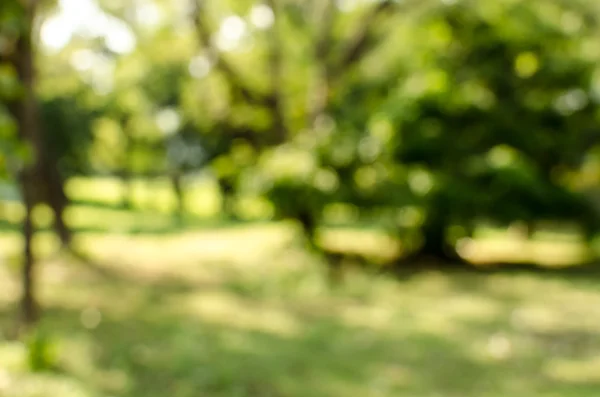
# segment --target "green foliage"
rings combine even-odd
[[[6,178],[18,168],[18,162],[25,160],[27,149],[20,143],[15,121],[8,104],[18,99],[22,93],[18,77],[13,65],[9,60],[12,54],[14,42],[24,27],[22,17],[23,10],[18,1],[7,1],[0,5],[0,47],[0,177]]]
[[[56,347],[54,343],[47,333],[39,329],[31,332],[27,339],[27,363],[30,370],[34,372],[42,372],[56,369],[57,359]]]
[[[310,217],[315,225],[333,205],[346,204],[359,209],[358,219],[383,223],[401,233],[437,226],[443,235],[452,225],[466,229],[483,220],[506,224],[516,221],[560,220],[578,223],[592,235],[597,217],[583,191],[598,182],[589,153],[598,144],[600,36],[593,2],[503,0],[492,3],[461,1],[398,4],[394,2],[353,2],[328,9],[326,4],[288,2],[274,10],[253,1],[204,1],[199,19],[165,2],[157,4],[162,20],[153,25],[150,8],[123,7],[108,1],[101,3],[104,10],[125,22],[136,36],[136,47],[129,53],[116,55],[96,40],[74,39],[58,53],[43,53],[48,62],[40,65],[40,86],[44,88],[43,114],[49,144],[58,155],[65,174],[99,171],[181,174],[206,169],[219,182],[225,196],[261,196],[271,202],[278,218]],[[5,93],[11,92],[10,72],[5,71],[0,83]],[[420,221],[408,222],[397,214],[416,212]],[[73,78],[49,82],[60,69]],[[98,62],[78,66],[74,60],[87,57]],[[0,115],[0,131],[10,134],[9,126]],[[285,134],[282,145],[273,146],[278,134]],[[98,90],[98,80],[107,81],[106,90]],[[577,182],[586,169],[586,187]]]
[[[17,37],[25,27],[24,20],[24,9],[20,1],[16,0],[6,0],[0,6],[0,35],[11,38]]]
[[[44,130],[45,143],[50,153],[58,158],[60,171],[66,177],[88,173],[91,167],[89,159],[89,151],[93,138],[92,124],[94,119],[94,114],[84,107],[82,99],[78,95],[57,97],[41,101],[41,119]]]
[[[567,31],[546,15],[538,13],[540,7],[554,7],[549,3],[517,2],[503,4],[493,11],[486,6],[460,2],[455,5],[441,8],[426,19],[421,27],[424,37],[433,37],[416,56],[424,59],[418,70],[408,77],[396,96],[387,99],[386,109],[397,129],[392,142],[395,160],[401,163],[420,165],[434,176],[437,184],[428,194],[442,194],[448,202],[446,210],[465,222],[481,217],[508,222],[517,219],[562,218],[586,222],[592,214],[587,203],[576,196],[560,179],[565,170],[577,170],[592,138],[598,119],[598,108],[594,98],[589,96],[597,62],[584,57],[579,40],[593,40],[594,27],[572,10],[554,9],[564,19],[567,15],[579,22],[576,32]],[[580,218],[573,212],[562,210],[567,196],[586,216]]]

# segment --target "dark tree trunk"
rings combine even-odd
[[[66,223],[64,217],[65,211],[70,201],[64,191],[64,182],[58,172],[58,168],[54,165],[46,168],[46,174],[44,178],[47,182],[46,197],[46,201],[51,208],[54,214],[54,228],[60,239],[61,243],[64,248],[67,248],[71,246],[72,236],[72,232]]]
[[[450,262],[461,261],[460,257],[456,251],[455,247],[448,243],[446,234],[449,224],[447,216],[437,209],[433,209],[428,216],[422,230],[423,245],[411,256],[414,258],[437,260],[441,262]]]
[[[63,246],[70,246],[72,234],[64,220],[64,212],[70,202],[64,190],[64,181],[59,172],[56,156],[48,150],[39,122],[38,105],[35,91],[36,79],[34,60],[33,35],[33,21],[37,2],[33,1],[27,4],[23,3],[25,14],[24,27],[16,43],[15,51],[8,60],[14,66],[23,89],[23,96],[17,100],[8,104],[9,109],[17,123],[20,139],[31,147],[34,157],[34,162],[26,167],[27,169],[18,176],[23,194],[27,190],[30,200],[29,204],[32,208],[38,203],[45,203],[49,205],[55,216],[54,228]]]
[[[316,234],[316,228],[317,226],[315,218],[310,211],[300,211],[297,217],[297,221],[299,222],[302,229],[303,235],[312,250],[318,247],[315,240]]]
[[[231,220],[238,220],[236,213],[235,208],[235,190],[233,184],[229,181],[225,179],[219,179],[219,185],[222,197],[222,212],[225,218]]]
[[[185,203],[184,190],[182,182],[182,175],[180,171],[176,171],[171,174],[171,182],[176,198],[177,202],[176,215],[181,222],[184,218],[185,214]]]
[[[398,265],[399,268],[424,267],[465,267],[467,263],[458,253],[455,247],[448,242],[446,233],[451,223],[450,212],[447,200],[441,195],[435,198],[428,209],[426,220],[421,229],[423,243],[416,251],[411,253],[400,261]]]
[[[35,259],[32,246],[34,233],[34,227],[32,218],[32,214],[35,203],[32,185],[28,183],[29,175],[23,172],[22,191],[26,211],[23,226],[23,237],[24,241],[23,252],[22,283],[21,312],[23,325],[26,329],[31,327],[38,320],[38,304],[35,295],[35,277],[34,273],[35,269]]]
[[[532,240],[536,232],[536,222],[532,220],[528,220],[525,224],[525,234],[527,241]]]
[[[38,312],[34,289],[35,273],[35,261],[32,244],[34,229],[32,217],[32,212],[36,202],[40,198],[47,200],[46,194],[53,181],[41,178],[51,165],[48,161],[47,152],[40,132],[35,87],[34,53],[32,36],[35,7],[35,3],[31,2],[23,5],[25,13],[24,27],[17,41],[14,56],[12,61],[23,89],[23,95],[16,101],[9,103],[9,108],[15,119],[18,127],[20,139],[31,146],[34,157],[34,162],[25,166],[19,173],[18,177],[26,211],[22,232],[24,241],[23,248],[22,285],[21,312],[23,323],[27,328],[34,324],[38,316]]]
[[[275,17],[273,26],[270,33],[270,49],[268,58],[269,64],[269,73],[271,81],[271,93],[267,101],[273,118],[273,142],[276,144],[282,144],[288,139],[288,132],[285,120],[285,112],[283,86],[284,71],[283,66],[283,61],[282,40],[280,36],[280,31],[281,25],[280,21],[281,17],[279,10],[278,3],[274,0],[267,0],[267,3],[273,11]]]
[[[331,285],[335,286],[343,283],[343,268],[342,264],[343,260],[343,255],[337,254],[326,254],[317,241],[317,233],[318,220],[312,212],[308,210],[304,210],[299,212],[295,220],[300,224],[303,236],[309,250],[324,257],[327,265],[327,277]]]

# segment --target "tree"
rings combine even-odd
[[[407,81],[407,88],[390,114],[397,129],[393,145],[397,162],[423,168],[430,181],[422,194],[426,217],[422,229],[424,243],[418,253],[444,259],[459,258],[445,234],[452,224],[466,225],[483,218],[505,223],[520,219],[532,222],[538,219],[566,219],[583,223],[589,233],[598,222],[598,216],[586,202],[564,184],[564,175],[577,169],[591,140],[597,142],[596,132],[598,106],[588,95],[596,61],[583,56],[579,42],[596,31],[594,23],[584,19],[584,15],[565,4],[554,20],[535,11],[541,5],[524,2],[506,3],[492,12],[484,6],[463,3],[441,8],[425,22],[423,35],[437,35],[432,48],[424,49],[426,56],[420,70]],[[567,12],[580,22],[574,32],[566,31],[557,18]]]
[[[111,9],[112,15],[130,27],[136,44],[121,54],[100,43],[83,40],[70,44],[72,50],[80,46],[111,59],[113,86],[94,97],[96,114],[67,119],[57,110],[67,107],[68,98],[45,98],[50,122],[83,131],[91,124],[94,135],[90,168],[119,170],[126,179],[140,173],[168,173],[179,200],[179,214],[183,212],[184,174],[207,167],[213,173],[223,192],[226,211],[232,215],[236,197],[252,189],[270,200],[277,218],[296,221],[314,248],[318,229],[332,205],[344,204],[360,208],[360,217],[395,230],[401,240],[421,243],[407,249],[416,256],[430,255],[445,260],[460,260],[450,228],[467,237],[482,219],[506,225],[518,219],[532,224],[545,219],[576,221],[593,234],[597,219],[583,196],[573,188],[573,176],[582,168],[590,146],[596,144],[597,102],[591,93],[597,59],[587,51],[597,32],[590,2],[502,1],[491,4],[426,2],[360,1],[345,5],[334,1],[189,1],[189,8],[163,4],[167,20],[149,27],[136,19],[135,5]],[[60,152],[61,165],[85,162],[72,153]],[[107,144],[101,136],[117,136]],[[77,137],[84,145],[86,132]]]
[[[253,38],[263,45],[265,62],[257,64],[257,70],[262,70],[270,78],[265,81],[246,73],[248,69],[237,68],[235,51],[228,55],[216,46],[213,39],[211,12],[216,5],[210,2],[192,0],[194,21],[198,38],[208,58],[212,60],[215,70],[225,78],[230,88],[232,101],[243,101],[256,108],[267,110],[270,116],[269,134],[253,147],[268,157],[272,157],[273,146],[281,145],[284,152],[289,149],[293,152],[311,151],[309,147],[300,142],[306,134],[313,137],[307,140],[319,140],[319,123],[337,116],[336,101],[354,72],[354,68],[376,47],[384,35],[377,28],[377,24],[394,18],[398,9],[407,10],[412,4],[401,7],[391,1],[383,1],[373,5],[360,6],[356,13],[362,18],[353,32],[340,27],[339,21],[345,18],[333,1],[301,4],[279,1],[269,1],[261,5],[253,5],[271,16],[271,23],[264,25],[264,32],[253,32]],[[327,203],[329,194],[321,196],[311,183],[313,176],[304,181],[275,178],[265,193],[273,203],[279,217],[297,220],[312,244],[322,211]],[[346,170],[332,168],[325,162],[317,165],[314,171],[321,170],[320,174],[342,172]],[[306,76],[306,79],[297,79],[297,75]]]
[[[13,24],[13,29],[6,34],[14,46],[10,53],[3,54],[2,63],[7,63],[12,67],[22,88],[20,93],[8,103],[8,109],[16,124],[20,139],[30,147],[34,154],[33,164],[22,166],[18,171],[18,177],[25,206],[25,217],[23,225],[23,235],[24,239],[22,277],[23,294],[21,305],[24,325],[30,325],[36,321],[38,314],[38,306],[35,296],[34,279],[34,271],[35,259],[32,247],[32,242],[34,231],[32,217],[33,208],[40,194],[38,183],[42,181],[39,176],[47,162],[41,136],[39,130],[37,108],[35,93],[35,83],[33,39],[32,27],[36,4],[32,3],[10,2],[2,6],[2,17],[10,20]]]

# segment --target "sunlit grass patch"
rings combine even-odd
[[[13,232],[0,232],[0,261],[6,261],[7,264],[17,266],[21,257],[23,242],[22,236]],[[34,236],[33,243],[33,248],[37,255],[41,257],[46,257],[55,252],[59,246],[59,239],[55,234],[47,232],[39,232]]]
[[[82,200],[93,202],[98,202],[116,205],[120,204],[121,202],[124,189],[121,182],[116,178],[73,178],[68,181],[65,186],[66,193],[71,199]]]
[[[127,211],[128,210],[105,208],[97,208],[82,206],[71,206],[65,214],[65,220],[72,228],[79,229],[89,229],[108,232],[110,233],[129,232],[132,230],[141,229],[146,231],[172,229],[174,225],[172,216],[154,212],[148,212],[144,213]]]
[[[399,242],[393,238],[384,234],[371,231],[357,230],[336,228],[331,230],[324,230],[321,234],[321,244],[328,249],[334,252],[341,252],[353,254],[358,254],[377,258],[390,259],[398,256],[401,252]]]
[[[465,239],[459,243],[458,248],[461,256],[474,263],[481,264],[500,262],[505,263],[534,263],[547,266],[565,266],[582,263],[592,259],[593,255],[589,248],[582,242],[574,238],[554,241],[541,239],[527,240],[515,237],[499,231],[492,236],[480,237],[472,239]]]
[[[267,257],[279,248],[283,247],[294,238],[294,230],[285,225],[277,224],[201,231],[193,231],[164,236],[142,235],[133,236],[123,235],[112,235],[82,234],[79,239],[79,243],[83,249],[102,259],[109,259],[116,264],[125,263],[142,268],[154,266],[158,269],[169,270],[176,273],[187,268],[165,267],[164,264],[173,261],[179,261],[178,265],[185,264],[200,264],[220,262],[229,262],[250,265],[254,263],[262,268],[274,265],[270,263],[261,263],[257,260]]]
[[[176,198],[171,184],[168,178],[140,179],[133,179],[129,186],[125,186],[122,180],[112,177],[72,178],[66,183],[66,191],[70,198],[76,201],[110,205],[117,207],[123,204],[126,200],[130,200],[135,208],[156,211],[162,213],[172,213],[177,207]],[[193,180],[186,184],[185,197],[185,206],[187,211],[194,215],[206,217],[216,216],[220,208],[220,197],[217,187],[213,181],[202,179],[200,180]]]
[[[551,379],[565,382],[575,384],[582,382],[595,382],[600,384],[600,355],[598,356],[582,360],[566,359],[555,359],[551,360],[545,365],[543,370]]]

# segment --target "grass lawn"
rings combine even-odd
[[[67,214],[67,220],[78,232],[77,243],[95,259],[92,267],[64,257],[53,256],[57,240],[46,231],[36,235],[35,246],[44,259],[40,267],[40,297],[46,308],[40,329],[50,335],[58,370],[33,374],[28,368],[25,345],[5,337],[13,329],[19,289],[17,256],[21,243],[15,230],[22,216],[22,206],[12,198],[0,208],[0,262],[0,397],[197,397],[317,397],[321,396],[494,397],[516,396],[539,397],[600,396],[600,280],[580,276],[567,278],[545,273],[495,274],[425,272],[401,281],[352,272],[343,286],[333,289],[325,284],[322,266],[300,249],[293,229],[287,225],[275,224],[214,228],[220,200],[212,185],[191,185],[186,206],[190,216],[185,225],[203,230],[181,232],[170,213],[175,203],[166,181],[134,185],[134,210],[119,209],[121,187],[116,180],[75,179],[66,188],[76,203]],[[542,233],[530,242],[497,230],[482,230],[476,238],[462,243],[460,252],[474,261],[493,259],[542,262],[551,265],[577,261],[588,254],[579,242],[566,235]],[[398,243],[371,230],[329,229],[322,233],[322,243],[335,250],[364,252],[377,256],[395,255]],[[35,213],[36,224],[46,228],[52,219],[48,209],[40,208]],[[248,202],[241,208],[251,216],[260,213],[260,204]]]
[[[334,290],[324,283],[319,264],[296,247],[293,230],[279,225],[192,232],[171,236],[117,236],[83,235],[79,243],[95,258],[97,269],[63,258],[48,258],[40,268],[40,296],[46,307],[41,328],[53,337],[59,370],[37,374],[27,370],[24,345],[13,341],[0,341],[0,397],[129,396],[133,397],[260,396],[317,397],[321,396],[494,397],[518,396],[537,397],[597,397],[600,393],[600,289],[599,280],[580,278],[567,279],[541,274],[423,273],[401,281],[351,272],[345,285]],[[11,329],[18,292],[16,268],[0,264],[0,317],[4,331]]]

